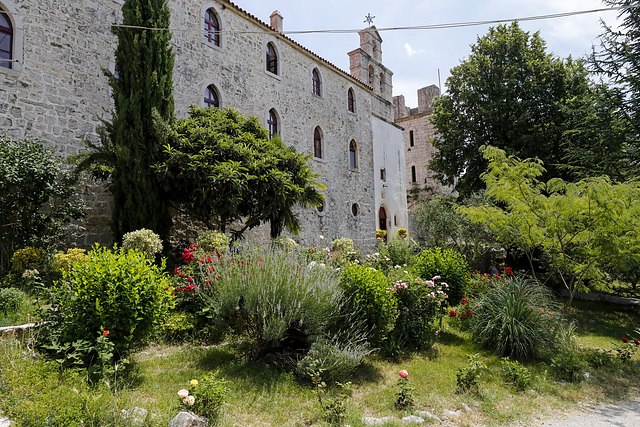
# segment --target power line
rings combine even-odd
[[[477,26],[506,23],[518,21],[521,22],[554,19],[603,12],[616,11],[624,9],[631,9],[640,8],[640,5],[633,5],[629,6],[619,6],[578,11],[532,16],[517,18],[461,22],[423,25],[375,28],[378,32],[395,31],[420,30],[431,30]],[[203,35],[210,33],[200,29],[168,28],[157,28],[119,24],[114,23],[112,24],[76,24],[80,27],[89,28],[127,28],[156,31],[166,31],[186,33],[193,33]],[[302,34],[341,34],[358,33],[363,29],[323,29],[321,30],[303,30],[285,31],[283,35]],[[222,30],[215,32],[221,34],[259,34],[265,31],[250,31]],[[28,17],[40,20],[47,17],[25,14],[16,13],[17,16]],[[70,22],[70,19],[62,19],[58,17],[50,17],[57,21],[64,20]],[[7,14],[9,13],[0,9],[1,14]]]

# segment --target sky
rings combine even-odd
[[[368,26],[364,21],[368,14],[375,17],[373,23],[378,29],[476,21],[500,20],[608,8],[601,0],[355,0],[231,0],[237,5],[264,22],[269,23],[271,13],[276,9],[284,16],[284,31],[327,30],[359,30]],[[495,24],[470,27],[422,30],[381,31],[383,64],[393,72],[393,96],[404,94],[407,107],[417,107],[417,89],[438,83],[445,92],[449,70],[468,57],[471,51],[470,47]],[[602,32],[601,20],[610,26],[617,27],[619,11],[605,11],[569,17],[523,22],[519,23],[525,31],[533,32],[538,31],[547,44],[547,52],[562,58],[568,57],[579,58],[591,53],[592,45],[598,45],[598,37]],[[360,46],[357,32],[343,34],[314,33],[310,34],[286,34],[291,38],[343,70],[349,72],[348,52]]]

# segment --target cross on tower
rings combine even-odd
[[[364,22],[369,24],[371,26],[373,24],[373,20],[375,17],[376,16],[371,16],[369,12],[366,17],[365,15],[365,20]]]

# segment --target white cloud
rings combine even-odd
[[[404,47],[406,51],[408,56],[411,57],[415,55],[416,54],[423,53],[426,51],[422,50],[414,50],[411,45],[407,42],[404,45]]]

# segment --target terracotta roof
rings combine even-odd
[[[229,0],[218,0],[222,3],[224,3],[230,6],[239,12],[245,15],[260,26],[273,33],[285,39],[294,45],[318,59],[345,76],[360,83],[371,90],[374,89],[368,84],[348,73],[327,60],[323,58],[284,34],[277,32],[269,25],[262,21],[252,14],[248,12]]]

